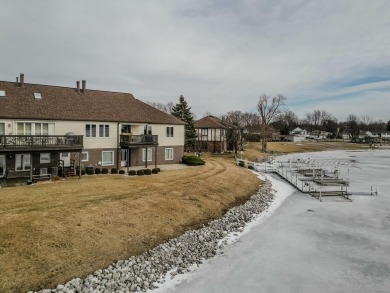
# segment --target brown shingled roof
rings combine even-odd
[[[195,122],[195,128],[227,128],[234,127],[223,122],[222,121],[222,120],[214,116],[211,116],[211,115],[202,118],[196,121]]]
[[[0,97],[0,118],[19,119],[69,120],[98,121],[140,123],[165,124],[186,124],[175,117],[165,113],[135,98],[132,94],[115,92],[91,90],[86,89],[84,92],[77,92],[75,88],[32,84],[25,83],[23,87],[17,86],[15,82],[8,82],[0,81],[0,90],[5,90],[6,97]],[[36,100],[33,93],[40,93],[42,96],[42,100]]]

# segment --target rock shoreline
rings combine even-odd
[[[59,285],[54,289],[45,289],[38,291],[28,291],[28,293],[96,293],[100,292],[109,293],[115,292],[119,293],[142,292],[157,288],[159,284],[164,283],[166,278],[173,277],[181,273],[189,272],[201,264],[205,260],[222,253],[228,242],[227,236],[242,232],[247,223],[252,221],[269,206],[274,197],[270,182],[266,181],[258,192],[242,205],[232,208],[220,219],[212,221],[207,225],[197,230],[188,231],[179,237],[162,244],[137,256],[132,256],[126,260],[120,260],[112,264],[108,268],[95,271],[84,279],[76,278],[63,285]]]

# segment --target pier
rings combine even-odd
[[[304,160],[297,158],[284,161],[278,161],[272,158],[267,161],[262,163],[253,162],[236,158],[237,165],[244,166],[259,172],[276,174],[301,192],[307,194],[316,199],[322,202],[324,197],[337,197],[350,202],[352,201],[350,197],[352,195],[348,190],[350,186],[349,178],[349,162],[346,160],[312,160],[308,159]],[[364,195],[379,195],[378,188],[369,187],[370,192],[358,192],[355,194]]]

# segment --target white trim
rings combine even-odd
[[[89,152],[87,151],[83,151],[81,154],[81,160],[82,162],[89,161]],[[83,159],[83,155],[85,155],[86,153],[86,159]]]
[[[165,148],[165,160],[174,160],[174,148]],[[168,153],[172,152],[171,153],[171,154]],[[169,156],[170,154],[171,156],[171,157]]]
[[[23,171],[30,170],[31,159],[31,155],[29,154],[23,153],[25,154],[16,154],[15,157],[15,171]],[[22,169],[18,169],[17,160],[18,157],[20,157],[20,161]],[[28,159],[28,160],[26,159],[27,157]]]
[[[110,166],[114,165],[114,151],[102,151],[102,166]],[[112,153],[112,162],[105,163],[104,160],[104,153]]]

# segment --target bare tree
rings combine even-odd
[[[261,122],[259,121],[261,120],[259,114],[256,113],[244,112],[242,116],[243,122],[243,126],[245,131],[250,134],[256,132],[260,127]]]
[[[350,130],[351,134],[352,138],[353,137],[357,134],[358,134],[358,126],[359,120],[357,115],[353,114],[349,114],[347,118],[347,124]]]
[[[280,112],[280,106],[284,105],[286,97],[282,95],[278,95],[275,97],[268,96],[264,94],[260,96],[257,106],[261,121],[261,136],[262,152],[267,152],[267,143],[269,135],[270,124],[273,120]]]
[[[172,110],[172,108],[174,105],[174,103],[173,102],[169,102],[166,104],[155,102],[146,102],[146,103],[155,108],[159,110],[168,114],[171,114]]]
[[[240,111],[231,111],[226,114],[220,117],[223,122],[229,127],[227,133],[226,132],[227,137],[226,138],[228,143],[232,146],[235,153],[237,154],[237,151],[241,148],[243,143],[242,138],[242,130],[244,126],[244,116],[242,112]]]

